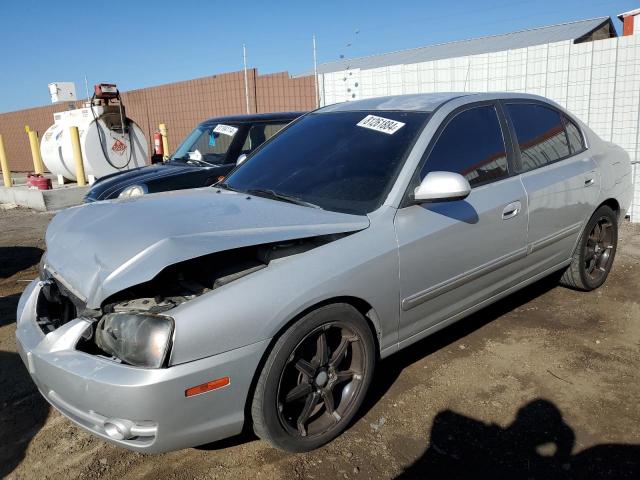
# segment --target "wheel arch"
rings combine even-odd
[[[594,213],[600,208],[603,206],[607,206],[611,208],[615,213],[619,221],[620,210],[621,212],[620,204],[615,198],[611,197],[602,202],[598,206],[594,211]]]
[[[253,375],[249,390],[245,402],[245,415],[244,430],[248,431],[252,424],[251,406],[255,392],[256,386],[262,370],[278,339],[295,323],[309,313],[322,307],[328,305],[344,303],[352,306],[363,316],[372,333],[375,345],[375,350],[379,360],[381,345],[381,329],[379,319],[375,310],[370,303],[361,298],[353,296],[336,296],[319,301],[299,312],[281,326],[277,332],[272,338],[264,352]]]
[[[603,206],[607,206],[613,210],[615,214],[618,221],[620,220],[619,216],[621,211],[619,202],[613,197],[609,197],[603,201],[592,211],[588,217],[584,220],[583,229],[586,228],[589,222],[595,213]],[[571,251],[573,252],[578,245],[580,241],[581,235],[578,235],[574,243]]]

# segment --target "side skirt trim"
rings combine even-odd
[[[536,251],[546,247],[571,235],[581,230],[583,224],[580,222],[573,225],[564,228],[548,236],[531,243],[529,246],[529,253],[532,253]]]
[[[435,297],[457,288],[480,277],[496,270],[527,255],[527,249],[524,247],[513,252],[498,258],[492,261],[456,276],[422,291],[416,293],[402,300],[401,306],[403,311],[407,311]]]
[[[567,259],[522,282],[494,295],[491,297],[450,317],[439,322],[414,335],[399,342],[397,351],[401,350],[407,346],[418,341],[473,313],[533,283],[570,264],[572,259]],[[384,350],[387,356],[395,352],[391,351],[391,346]]]

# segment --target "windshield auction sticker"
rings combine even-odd
[[[381,132],[388,134],[393,134],[405,125],[405,123],[373,115],[368,115],[357,124],[358,126]]]
[[[218,124],[213,130],[213,132],[223,134],[229,136],[233,136],[238,130],[238,128],[236,127],[231,126],[223,124]]]

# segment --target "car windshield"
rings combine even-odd
[[[210,126],[199,126],[188,135],[178,148],[171,158],[171,162],[191,164],[209,164],[218,165],[224,163],[228,151],[236,134],[239,132],[239,125],[223,124],[215,124]]]
[[[347,112],[314,113],[309,114],[292,124],[251,156],[249,160],[230,175],[223,185],[231,189],[285,201],[297,200],[301,204],[315,205],[327,210],[358,214],[370,213],[381,205],[392,185],[413,143],[429,116],[426,112],[370,111],[351,111]]]

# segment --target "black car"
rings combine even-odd
[[[228,174],[242,157],[250,153],[290,122],[303,114],[303,112],[281,112],[275,113],[218,117],[207,120],[198,125],[185,139],[168,161],[112,174],[102,177],[93,184],[83,201],[88,202],[174,190],[202,187],[212,185]]]

